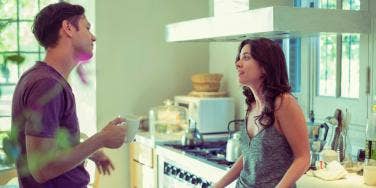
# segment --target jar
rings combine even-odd
[[[187,110],[184,108],[179,106],[175,106],[171,100],[165,100],[163,106],[153,107],[149,112],[149,127],[152,134],[157,133],[167,134],[174,133],[183,133],[184,131],[187,127]]]

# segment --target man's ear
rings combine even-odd
[[[73,31],[75,30],[74,26],[68,21],[67,20],[63,20],[62,24],[62,28],[63,34],[64,32],[67,36],[71,37],[73,35]]]

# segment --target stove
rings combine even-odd
[[[184,153],[210,162],[221,166],[227,168],[231,168],[234,162],[230,162],[226,161],[226,147],[227,141],[223,140],[218,140],[216,141],[209,141],[203,142],[205,143],[200,146],[184,146],[180,144],[176,143],[172,144],[163,144],[166,146],[171,147],[177,150],[183,151]]]
[[[204,144],[197,146],[185,146],[181,145],[180,141],[176,141],[160,143],[156,150],[158,155],[158,184],[160,188],[206,188],[211,186],[227,173],[233,164],[234,163],[226,161],[226,148],[227,140],[223,138],[212,140],[208,139],[204,141]],[[231,188],[235,187],[235,183],[233,183],[227,187]]]

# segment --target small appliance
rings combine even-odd
[[[235,108],[233,99],[229,97],[217,97],[213,98],[207,97],[202,97],[180,96],[175,96],[174,101],[175,105],[186,108],[188,111],[188,117],[191,117],[196,123],[197,129],[203,134],[208,134],[227,133],[227,123],[233,119],[234,119]]]

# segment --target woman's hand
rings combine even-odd
[[[88,158],[90,159],[94,162],[95,162],[97,168],[100,174],[102,174],[106,175],[106,174],[110,175],[112,170],[114,170],[114,167],[111,161],[108,157],[109,156],[105,155],[103,151],[100,150],[96,152],[90,157]]]

